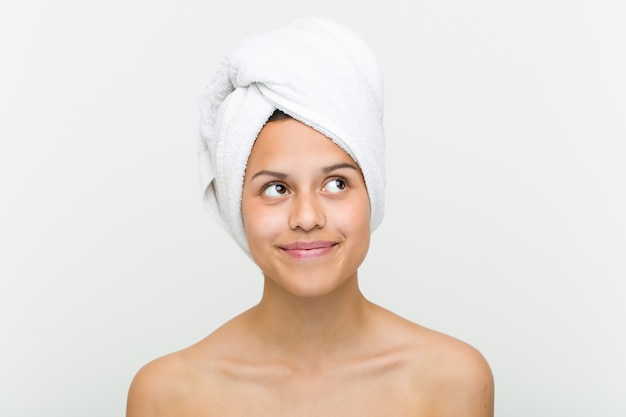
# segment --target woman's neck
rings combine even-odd
[[[261,302],[249,312],[249,322],[260,339],[262,345],[275,352],[277,356],[304,368],[317,367],[319,362],[342,358],[342,352],[352,352],[362,341],[367,330],[366,324],[369,311],[373,305],[366,300],[359,289],[356,275],[330,293],[314,297],[302,297],[293,295],[270,279],[265,277],[264,293]]]

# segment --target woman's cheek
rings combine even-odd
[[[344,206],[341,210],[337,210],[333,211],[335,215],[335,223],[337,226],[352,232],[362,232],[369,233],[370,217],[369,199],[364,202],[360,201],[356,201]]]
[[[275,233],[280,232],[281,224],[287,225],[286,219],[283,219],[284,215],[281,210],[276,207],[260,205],[255,207],[250,207],[245,218],[246,228],[247,231],[257,237],[266,237],[270,238]]]

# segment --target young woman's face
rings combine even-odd
[[[294,295],[310,297],[328,294],[350,279],[356,279],[356,271],[368,251],[370,235],[370,203],[361,171],[351,157],[324,135],[294,119],[286,119],[267,123],[258,136],[248,161],[243,186],[242,211],[248,244],[252,256],[267,278]]]

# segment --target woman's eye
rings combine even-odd
[[[339,178],[335,178],[326,183],[324,190],[330,193],[339,193],[345,190],[347,186],[347,181],[343,179]]]
[[[266,186],[263,190],[263,195],[270,197],[278,197],[286,195],[288,191],[285,185],[278,183],[274,183]]]

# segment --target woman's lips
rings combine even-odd
[[[321,257],[332,251],[337,242],[329,241],[313,241],[311,242],[294,242],[279,246],[280,249],[286,254],[297,259],[313,259]]]

